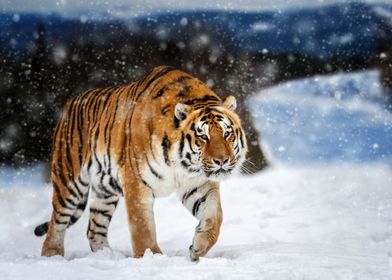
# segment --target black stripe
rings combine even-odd
[[[184,103],[184,104],[189,105],[193,105],[197,103],[205,102],[210,101],[220,101],[219,98],[216,97],[211,95],[205,95],[205,96],[201,98],[197,98],[189,100],[185,102]]]
[[[89,232],[91,232],[93,236],[96,235],[100,235],[104,237],[107,237],[107,233],[105,232],[106,233],[98,232],[97,232],[93,230],[90,228],[89,227]]]
[[[153,142],[152,138],[154,134],[153,133],[154,128],[153,127],[153,123],[151,122],[149,122],[148,126],[149,134],[148,132],[149,138],[149,142],[150,150],[153,160],[157,160],[156,159],[154,152]]]
[[[62,182],[60,183],[64,186],[68,186],[67,185],[68,182],[64,176],[63,172],[62,171],[57,165],[55,168],[57,178]]]
[[[152,188],[145,180],[141,179],[141,181],[144,185],[152,190]]]
[[[192,166],[184,160],[181,161],[182,166],[184,166],[187,170],[188,168],[188,167]]]
[[[90,213],[97,214],[101,215],[109,219],[110,222],[110,220],[112,217],[112,216],[109,212],[109,211],[102,210],[95,208],[90,208]]]
[[[56,208],[54,203],[52,203],[53,211],[58,215],[62,217],[70,217],[73,215],[71,214],[63,213],[61,212]]]
[[[72,166],[73,165],[72,160],[71,152],[70,150],[71,146],[67,143],[65,147],[66,155],[66,165],[68,170],[67,171],[68,176],[68,180],[73,180],[73,175],[72,171],[74,170]]]
[[[59,188],[55,182],[53,182],[53,185],[56,197],[62,207],[68,209],[74,209],[70,207],[68,207],[68,206],[61,195],[60,189]]]
[[[166,91],[170,88],[168,87],[166,85],[162,87],[155,96],[152,97],[152,99],[155,99],[163,95],[165,92]]]
[[[76,97],[71,99],[69,109],[68,107],[67,120],[67,128],[66,141],[67,145],[72,145],[73,141],[73,137],[72,136],[70,140],[68,135],[72,135],[73,132],[74,122],[75,111],[74,108],[76,105],[76,99],[77,99]]]
[[[117,91],[113,92],[113,95],[116,95],[116,99],[114,101],[115,103],[114,114],[112,114],[112,120],[110,126],[109,132],[106,131],[108,130],[105,130],[105,133],[108,133],[109,139],[107,146],[107,151],[109,163],[109,169],[108,173],[110,174],[111,165],[110,150],[112,136],[111,138],[110,136],[112,133],[112,131],[116,117],[118,107],[119,99],[122,93],[125,91],[126,87],[119,87],[119,88]]]
[[[174,125],[176,129],[178,129],[180,125],[180,121],[175,115],[174,118]]]
[[[156,80],[160,78],[170,72],[176,69],[173,68],[168,66],[165,67],[156,73],[153,77],[149,79],[147,83],[141,91],[139,91],[138,97]],[[142,84],[145,82],[143,81],[141,84]]]
[[[185,96],[191,89],[191,87],[187,85],[186,84],[186,80],[191,79],[193,78],[186,76],[181,76],[176,78],[169,83],[163,86],[153,98],[154,99],[155,99],[161,96],[169,89],[174,85],[180,83],[182,88],[177,94],[177,97],[185,97]],[[153,91],[155,88],[154,86],[154,88]]]
[[[163,150],[164,160],[165,158],[165,163],[169,166],[170,166],[169,155],[168,156],[169,150],[171,146],[170,140],[168,138],[167,134],[165,133],[163,138],[161,144]]]
[[[100,117],[101,117],[109,110],[110,106],[106,106],[109,105],[111,104],[109,103],[108,105],[109,100],[111,101],[112,100],[111,96],[106,96],[104,101],[102,105],[102,108]],[[109,124],[107,121],[106,122],[103,129],[104,139],[104,143],[107,143],[107,131]],[[104,116],[103,118],[105,118]]]
[[[75,182],[74,184],[75,188],[79,195],[80,199],[82,199],[84,195],[82,191],[80,189],[77,183]]]
[[[84,107],[87,114],[87,122],[89,126],[91,121],[90,119],[90,114],[91,112],[92,114],[91,118],[92,117],[93,119],[95,116],[95,114],[96,108],[99,102],[98,98],[102,95],[104,94],[112,88],[110,87],[106,87],[108,88],[99,88],[92,92],[91,93],[87,98],[87,102],[85,103]],[[94,124],[94,119],[93,121]]]
[[[109,183],[113,188],[114,186],[115,191],[121,194],[122,196],[123,194],[123,193],[122,189],[118,183],[117,180],[116,180],[112,177],[110,177]]]
[[[96,219],[91,219],[91,220],[95,225],[97,228],[101,228],[106,230],[107,228],[107,226],[99,223],[96,221],[94,220]]]
[[[111,202],[110,202],[105,203],[105,205],[109,206],[111,205],[115,206],[113,207],[116,208],[118,203],[118,200],[115,201]]]
[[[77,109],[77,128],[79,139],[78,150],[78,154],[79,164],[81,167],[82,163],[82,156],[83,138],[82,128],[83,126],[82,110],[83,104],[83,99],[81,98],[79,98]]]
[[[146,157],[146,161],[151,173],[156,177],[161,180],[162,180],[163,177],[154,170],[149,161],[147,155]]]
[[[90,172],[90,171],[92,164],[92,157],[90,153],[89,160],[87,167],[88,172]]]
[[[192,211],[193,216],[197,216],[196,215],[199,210],[201,204],[205,202],[208,196],[212,190],[209,190],[204,196],[197,200],[196,201],[194,204]]]
[[[197,191],[197,187],[188,192],[184,194],[183,198],[182,199],[182,203],[184,204],[187,199],[191,196]]]
[[[191,139],[192,141],[191,135],[187,134],[186,137],[189,143],[189,146],[193,154],[195,154],[197,153],[193,150],[192,145]]]
[[[104,197],[111,197],[116,195],[116,193],[114,189],[114,186],[110,185],[110,181],[109,183],[109,187],[111,187],[111,189],[107,188],[108,187],[103,184],[103,177],[107,174],[103,174],[105,175],[101,176],[101,181],[99,185],[96,187],[100,188],[98,189],[104,192],[103,193],[107,196]]]
[[[105,172],[102,172],[101,174],[100,181],[100,185],[103,185],[103,181],[105,174],[106,176]]]
[[[84,182],[81,178],[80,176],[79,178],[79,182],[82,186],[86,187],[90,185],[89,184],[88,182]],[[89,163],[90,165],[91,160]]]
[[[182,158],[182,154],[184,147],[184,133],[182,132],[180,141],[179,152],[180,158]]]
[[[197,103],[199,104],[193,105],[193,107],[195,110],[202,109],[207,108],[205,107],[210,108],[215,107],[220,105],[220,103],[218,102],[208,101],[210,102]],[[215,111],[217,111],[216,109]]]
[[[58,224],[68,225],[69,221],[66,221],[64,222],[57,219],[55,219],[55,223]]]
[[[239,130],[239,137],[241,145],[242,148],[246,147],[244,145],[243,134],[240,128]]]
[[[83,194],[81,194],[80,190],[79,190],[74,182],[72,182],[73,186],[76,188],[77,192],[79,195],[79,197],[70,185],[67,188],[67,189],[70,194],[70,196],[72,196],[76,198],[77,199],[81,199],[83,196]]]
[[[80,210],[84,211],[86,207],[88,198],[88,193],[87,193],[84,199],[81,203],[78,204],[77,209]]]
[[[64,200],[73,206],[75,207],[79,204],[75,202],[71,199],[71,198],[67,198]]]
[[[93,154],[95,159],[98,164],[98,170],[96,174],[100,174],[102,170],[102,165],[98,159],[98,158],[95,151],[93,151]],[[97,142],[97,139],[96,140]]]
[[[166,107],[161,108],[161,113],[162,115],[166,115],[166,113],[170,110],[170,106],[172,105],[169,104],[165,106]]]
[[[135,107],[136,106],[132,105],[129,110],[127,110],[125,118],[125,120],[123,123],[123,131],[130,131],[130,133],[126,133],[125,135],[126,139],[122,141],[122,143],[119,153],[120,151],[120,156],[118,159],[117,164],[121,167],[124,165],[127,154],[125,151],[126,148],[129,143],[131,135],[130,136],[131,131],[129,130],[129,126],[132,120],[132,115],[135,108]],[[129,104],[133,104],[133,102],[135,102],[135,93],[137,89],[139,82],[135,82],[130,85],[124,104],[128,105]]]
[[[78,220],[80,217],[80,215],[73,215],[73,217],[72,215],[70,219],[69,226],[70,226],[74,225]]]
[[[96,109],[94,113],[94,124],[95,122],[95,121],[99,121],[100,117],[101,118],[104,111],[106,107],[106,105],[110,98],[110,96],[106,96],[116,87],[110,87],[105,91],[101,93],[98,100]]]

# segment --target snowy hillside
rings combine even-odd
[[[113,250],[92,254],[86,237],[87,215],[66,233],[65,257],[43,258],[39,256],[43,239],[33,236],[34,226],[49,219],[51,187],[41,180],[42,168],[18,170],[4,169],[0,171],[0,279],[184,279],[386,279],[392,279],[392,195],[391,138],[391,119],[377,82],[378,72],[364,72],[355,74],[320,77],[292,82],[260,92],[252,101],[252,109],[275,164],[259,175],[234,177],[223,183],[221,188],[224,220],[218,244],[198,263],[192,263],[188,257],[188,250],[197,221],[183,207],[175,196],[157,200],[155,206],[158,240],[165,255],[152,256],[148,251],[143,259],[130,259],[130,243],[123,200],[116,211],[109,232],[109,237]],[[353,152],[354,147],[361,147],[361,152]],[[349,144],[342,139],[343,132]]]
[[[392,116],[388,100],[383,94],[379,81],[379,72],[375,70],[345,74],[337,74],[326,76],[316,76],[302,80],[296,80],[264,90],[251,99],[250,105],[258,128],[265,140],[267,146],[276,160],[291,163],[345,161],[354,161],[358,162],[374,160],[392,159]]]

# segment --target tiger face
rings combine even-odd
[[[193,173],[204,176],[209,180],[220,181],[241,167],[242,163],[244,162],[247,149],[245,136],[238,117],[234,111],[236,107],[236,101],[234,97],[230,96],[226,98],[221,106],[214,106],[193,110],[190,106],[182,104],[177,104],[175,108],[175,115],[181,122],[182,134],[179,147],[179,164],[186,172]]]

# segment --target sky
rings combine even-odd
[[[226,10],[243,10],[250,11],[283,9],[291,7],[299,7],[321,5],[345,2],[349,2],[346,0],[277,0],[272,1],[268,0],[219,0],[215,1],[207,0],[121,0],[114,1],[106,0],[12,0],[0,0],[0,9],[3,11],[19,12],[32,11],[53,11],[67,13],[71,13],[74,11],[83,11],[106,12],[120,15],[124,14],[135,15],[140,15],[158,12],[163,12],[177,10],[203,9]],[[364,0],[363,2],[392,3],[392,0]]]

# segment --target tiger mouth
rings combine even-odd
[[[205,173],[207,177],[211,177],[213,175],[217,176],[222,175],[227,175],[231,174],[232,170],[233,169],[227,169],[219,168],[221,169],[213,170],[205,170]]]

